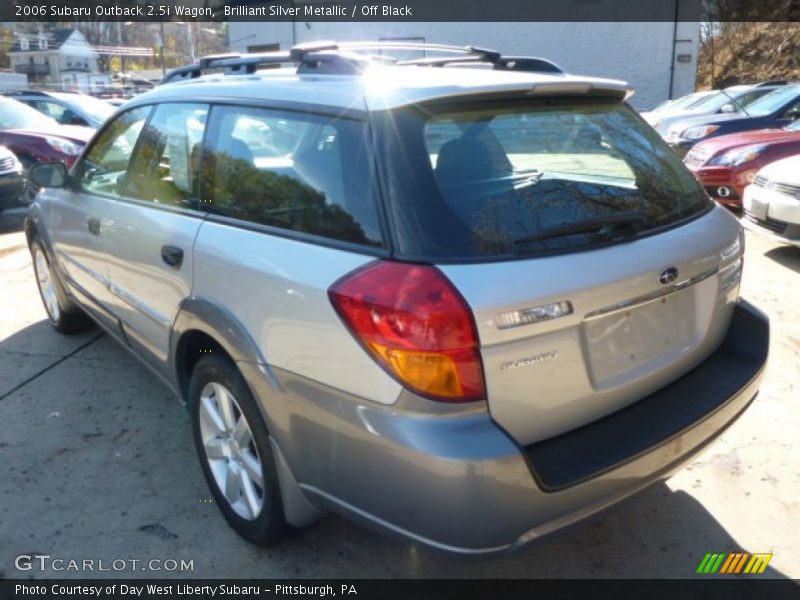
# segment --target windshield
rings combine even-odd
[[[390,211],[397,230],[399,252],[409,257],[459,260],[480,257],[503,257],[567,251],[638,236],[703,212],[711,205],[699,185],[654,130],[641,121],[628,106],[613,101],[573,100],[522,101],[482,104],[479,109],[456,105],[443,110],[403,110],[384,117],[384,141],[390,173]]]
[[[687,106],[687,110],[703,110],[710,109],[712,105],[718,103],[721,105],[730,101],[725,95],[720,92],[714,92],[702,96],[698,101],[694,102]]]
[[[696,92],[678,99],[668,106],[668,110],[677,110],[686,109],[698,105],[710,96],[709,92]]]
[[[800,86],[789,86],[776,90],[762,97],[747,107],[748,114],[752,116],[764,116],[772,113],[779,109],[784,105],[800,95]]]
[[[85,113],[98,120],[104,121],[114,113],[115,107],[107,102],[90,96],[86,96],[75,94],[57,96],[64,101],[78,108],[81,112]]]
[[[53,119],[22,103],[12,99],[6,98],[0,98],[0,129],[39,128],[58,127],[58,123]]]

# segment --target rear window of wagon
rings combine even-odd
[[[451,261],[496,260],[575,251],[626,241],[671,227],[705,213],[712,205],[699,185],[659,136],[625,104],[598,99],[530,99],[442,104],[384,112],[375,117],[381,156],[386,172],[389,214],[394,229],[396,252],[400,258]]]

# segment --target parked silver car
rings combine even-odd
[[[622,82],[566,75],[549,62],[474,49],[424,48],[451,54],[390,65],[356,52],[375,48],[352,44],[296,47],[292,52],[207,59],[172,73],[163,85],[134,99],[101,129],[70,171],[55,163],[34,169],[35,182],[44,187],[25,226],[44,303],[54,328],[67,332],[85,326],[87,315],[151,368],[188,406],[201,467],[222,513],[238,533],[264,545],[330,511],[427,546],[466,556],[505,553],[579,520],[671,474],[726,429],[754,399],[767,356],[769,328],[765,315],[738,299],[744,241],[737,221],[710,200],[673,152],[625,102],[631,90]],[[288,69],[258,69],[290,62]]]

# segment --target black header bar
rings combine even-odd
[[[671,21],[696,22],[703,20],[746,21],[779,21],[788,22],[800,20],[800,2],[793,0],[581,0],[282,0],[273,1],[253,0],[3,0],[0,12],[0,21],[128,21],[157,22],[163,20],[192,21],[377,22],[381,21],[418,22],[636,22]]]

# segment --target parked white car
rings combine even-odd
[[[743,225],[750,229],[758,230],[767,233],[783,242],[800,247],[800,154],[777,161],[766,166],[759,171],[753,183],[745,189],[743,201],[744,210]]]

